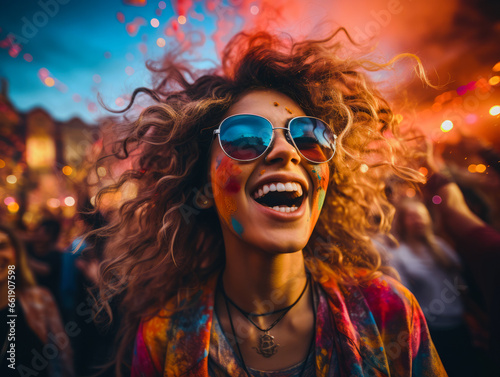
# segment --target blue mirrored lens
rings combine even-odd
[[[291,120],[289,127],[290,133],[298,149],[303,156],[310,161],[319,163],[327,161],[333,156],[335,139],[332,132],[326,123],[318,119],[309,117],[299,117]]]
[[[268,120],[259,116],[247,114],[240,114],[228,118],[223,121],[220,127],[220,140],[222,148],[230,157],[241,160],[252,160],[262,155],[269,145],[272,138],[272,126]]]

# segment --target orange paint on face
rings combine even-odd
[[[231,224],[231,216],[237,209],[236,199],[232,195],[237,193],[240,191],[241,187],[237,177],[242,172],[241,168],[230,158],[225,156],[220,159],[218,158],[212,168],[212,173],[215,179],[213,181],[213,188],[214,198],[220,203],[219,212],[227,224]]]
[[[289,114],[293,114],[293,112],[287,107],[285,107],[285,109]]]
[[[264,174],[266,170],[264,169],[260,171],[260,175],[263,175]]]
[[[278,108],[279,104],[278,102],[274,102],[273,104],[276,108],[277,106]]]

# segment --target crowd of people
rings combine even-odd
[[[61,247],[61,218],[46,216],[32,229],[15,229],[0,224],[0,312],[3,319],[16,312],[16,371],[12,369],[8,322],[1,321],[1,375],[78,376],[129,374],[136,376],[184,375],[203,376],[446,376],[497,375],[496,365],[500,359],[500,278],[495,269],[500,265],[500,233],[470,209],[459,186],[429,154],[419,162],[427,169],[427,183],[416,170],[393,162],[397,147],[377,150],[381,160],[371,174],[359,168],[374,157],[367,145],[384,141],[388,130],[394,138],[390,143],[403,143],[393,111],[363,72],[366,61],[341,58],[342,45],[335,34],[324,40],[294,41],[266,33],[237,35],[226,47],[220,70],[197,75],[171,54],[156,71],[156,87],[135,92],[148,94],[154,103],[137,120],[120,123],[120,143],[114,157],[122,160],[134,155],[131,169],[122,174],[117,184],[103,189],[107,194],[133,181],[140,189],[114,213],[100,212],[98,194],[96,208],[85,202],[71,225],[82,235]],[[15,298],[10,299],[12,269],[15,265]],[[497,173],[499,157],[491,157],[492,175]],[[401,181],[395,185],[389,172],[396,172]]]

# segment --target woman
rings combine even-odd
[[[472,347],[472,341],[465,320],[465,311],[463,299],[467,297],[464,281],[461,275],[461,261],[455,251],[443,240],[434,234],[432,222],[428,209],[422,202],[414,199],[404,199],[398,205],[396,228],[397,236],[400,243],[398,247],[390,249],[391,263],[398,272],[402,282],[415,296],[422,308],[433,340],[445,366],[450,376],[469,376],[475,374],[482,363],[477,358],[478,351]]]
[[[45,288],[37,287],[32,273],[28,267],[26,253],[21,243],[12,230],[0,224],[0,316],[2,320],[0,326],[1,347],[0,356],[0,371],[2,376],[73,376],[72,353],[68,337],[63,328],[60,316],[52,295]]]
[[[103,269],[103,300],[109,300],[115,293],[123,293],[124,332],[117,360],[125,361],[129,344],[133,344],[132,376],[278,376],[446,375],[430,339],[421,311],[412,295],[397,282],[380,274],[380,260],[366,233],[389,228],[391,211],[383,193],[379,174],[384,171],[361,173],[360,165],[375,157],[370,142],[384,142],[383,131],[397,132],[394,114],[359,69],[363,61],[340,59],[342,44],[335,41],[336,34],[322,41],[299,42],[265,33],[237,34],[225,49],[221,69],[198,76],[185,65],[175,62],[172,54],[161,67],[152,67],[160,77],[154,90],[138,89],[156,101],[134,122],[124,124],[127,135],[115,156],[125,158],[132,152],[140,155],[132,169],[121,176],[117,185],[101,192],[97,199],[131,181],[137,185],[137,196],[123,204],[114,223],[109,225],[106,233],[114,238],[113,249],[121,252]],[[393,149],[380,147],[377,153],[384,161],[391,161]],[[404,175],[405,170],[387,165]]]

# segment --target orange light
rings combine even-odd
[[[483,164],[479,164],[476,166],[476,170],[478,173],[482,173],[486,171],[486,166]]]
[[[408,188],[406,191],[406,196],[410,198],[414,197],[416,194],[416,193],[415,189],[412,188]]]
[[[363,173],[366,173],[369,169],[368,165],[364,164],[363,163],[360,167],[360,171]]]
[[[182,15],[178,17],[178,23],[182,25],[183,24],[185,24],[187,20],[185,16]]]
[[[73,170],[70,166],[64,166],[62,169],[63,174],[68,176],[72,174]]]
[[[19,205],[15,202],[11,202],[7,207],[8,211],[11,213],[17,213],[19,210]]]
[[[428,169],[424,167],[420,167],[419,170],[419,172],[425,176],[427,176],[428,172]]]
[[[497,62],[493,68],[493,71],[497,71],[496,72],[500,71],[500,62],[498,62],[498,64]]]
[[[6,165],[5,161],[1,159],[0,160],[0,168],[4,168]]]
[[[44,83],[49,87],[51,87],[55,85],[55,82],[53,78],[51,77],[47,77],[46,79],[45,77]]]
[[[468,171],[472,173],[475,173],[476,171],[476,164],[470,164],[468,167]]]
[[[494,76],[490,78],[488,82],[491,86],[498,85],[496,84],[500,83],[500,76]]]

